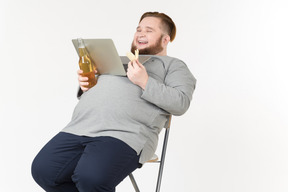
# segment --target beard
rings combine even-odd
[[[162,37],[164,36],[161,36],[156,42],[155,44],[143,49],[139,49],[139,54],[142,55],[156,55],[160,52],[163,51],[164,48],[162,46]],[[131,52],[134,53],[137,48],[135,44],[134,44],[132,40],[131,48]]]

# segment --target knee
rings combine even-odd
[[[41,163],[36,156],[32,163],[31,168],[31,172],[33,179],[37,182],[35,183],[39,183],[41,176],[43,176],[43,168],[40,163]]]
[[[46,187],[55,185],[55,182],[51,179],[54,177],[51,177],[51,172],[48,166],[36,156],[32,163],[31,168],[31,172],[32,176],[36,183],[42,187],[42,188],[46,188]]]

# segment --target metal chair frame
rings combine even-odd
[[[168,121],[165,126],[164,128],[166,128],[164,137],[162,149],[161,154],[161,159],[159,160],[153,161],[149,161],[147,162],[154,163],[159,163],[158,177],[157,179],[156,192],[160,192],[161,183],[162,179],[163,172],[165,159],[167,147],[169,134],[171,121],[172,116],[170,114]],[[131,173],[130,172],[129,177],[136,192],[140,192],[139,188],[133,175],[133,173]]]

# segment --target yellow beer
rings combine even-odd
[[[83,72],[82,76],[88,77],[88,79],[89,85],[85,86],[86,87],[90,88],[96,85],[97,80],[96,79],[95,74],[96,66],[93,64],[89,54],[86,49],[84,43],[82,39],[78,39],[78,43],[79,59],[79,66],[80,68]]]

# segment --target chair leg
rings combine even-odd
[[[140,192],[140,191],[137,184],[135,179],[132,173],[131,174],[130,172],[129,177],[136,192]]]
[[[156,188],[156,192],[160,192],[160,188],[161,184],[163,171],[165,159],[166,152],[168,141],[169,132],[169,128],[167,128],[165,132],[165,134],[163,146],[161,157],[159,168],[157,183]]]

